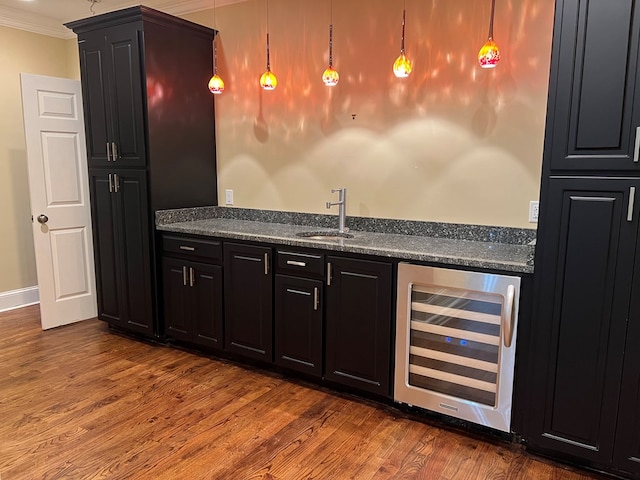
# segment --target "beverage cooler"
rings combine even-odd
[[[473,272],[400,263],[398,269],[394,401],[427,409],[506,432],[510,432],[516,337],[520,286],[520,277]]]

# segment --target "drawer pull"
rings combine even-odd
[[[287,288],[286,290],[289,294],[290,293],[298,295],[310,296],[311,294],[308,292],[292,289]]]
[[[287,264],[288,265],[303,267],[306,267],[306,263],[305,262],[289,260],[286,262]]]
[[[195,251],[195,248],[193,247],[181,245],[179,248],[181,249],[179,250],[191,251]]]

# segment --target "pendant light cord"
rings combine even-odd
[[[404,54],[405,52],[405,29],[406,13],[406,9],[403,9],[403,14],[402,29],[401,48],[401,53]]]
[[[492,0],[491,4],[491,8],[490,21],[488,38],[493,40],[493,30],[494,20],[495,4],[495,0]]]
[[[214,37],[212,42],[213,44],[213,72],[215,76],[217,73],[217,50],[216,39],[217,35],[216,20],[216,1],[214,0],[213,5],[213,19]]]
[[[267,50],[267,71],[270,71],[270,50],[269,29],[269,0],[266,0],[266,4],[267,8],[266,7],[267,32],[266,36]]]

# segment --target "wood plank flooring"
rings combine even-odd
[[[271,479],[451,479],[483,479],[579,480],[601,478],[529,456],[519,445],[496,444],[421,422],[391,407],[357,399],[268,373],[162,346],[152,345],[110,333],[103,322],[92,320],[43,332],[40,327],[38,305],[0,314],[0,480],[45,479]]]

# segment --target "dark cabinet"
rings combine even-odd
[[[274,301],[274,341],[275,363],[281,366],[317,377],[322,376],[323,342],[323,280],[325,268],[324,255],[283,250],[277,250]]]
[[[614,463],[620,470],[633,473],[636,477],[640,479],[640,348],[637,347],[640,343],[640,262],[636,262],[636,267],[634,275],[634,284],[630,309],[621,388],[620,393],[620,401],[617,424],[617,433],[615,442]]]
[[[89,165],[93,167],[111,165],[141,167],[146,165],[142,82],[139,37],[140,29],[131,24],[125,24],[92,31],[85,34],[79,44],[82,73],[82,87],[85,99],[84,106],[88,159]]]
[[[223,349],[223,267],[214,263],[221,263],[221,242],[205,239],[197,239],[185,236],[165,234],[163,238],[163,249],[162,272],[164,316],[165,322],[165,333],[168,337],[198,345],[219,349]]]
[[[225,310],[224,326],[225,334],[225,350],[248,357],[268,362],[273,362],[273,278],[271,268],[272,249],[268,247],[231,243],[224,243],[224,276]]]
[[[531,327],[529,401],[524,437],[532,449],[578,461],[606,471],[640,478],[640,421],[638,417],[640,367],[635,345],[640,339],[640,310],[636,298],[640,292],[640,257],[638,249],[638,195],[640,191],[640,105],[639,101],[640,6],[636,0],[556,0],[555,20],[541,189],[540,218],[536,251],[534,304]]]
[[[115,325],[148,335],[153,334],[151,307],[152,288],[151,261],[149,249],[150,219],[148,214],[146,172],[135,170],[112,170],[90,169],[90,185],[92,196],[92,213],[99,317]]]
[[[640,145],[640,104],[636,99],[640,91],[640,78],[637,74],[640,39],[640,9],[634,0],[556,0],[554,41],[547,122],[547,150],[545,160],[551,170],[614,171],[640,171],[637,152]]]
[[[327,276],[325,318],[326,331],[325,354],[325,378],[331,381],[386,397],[390,396],[392,305],[392,265],[387,263],[334,256],[328,256],[327,261]]]
[[[540,239],[545,248],[536,266],[536,275],[545,280],[539,284],[536,330],[536,395],[533,399],[532,419],[536,427],[535,437],[530,440],[533,445],[606,464],[610,462],[613,454],[626,335],[630,293],[637,236],[639,212],[634,190],[640,191],[640,179],[550,177],[546,200],[555,209],[547,211]]]
[[[92,223],[95,241],[96,272],[100,318],[118,326],[149,335],[162,336],[163,328],[157,292],[162,265],[155,258],[157,239],[153,229],[155,210],[217,204],[213,98],[205,87],[211,74],[213,30],[142,6],[137,6],[65,24],[78,35],[88,161],[91,171],[90,195],[92,204]]]

